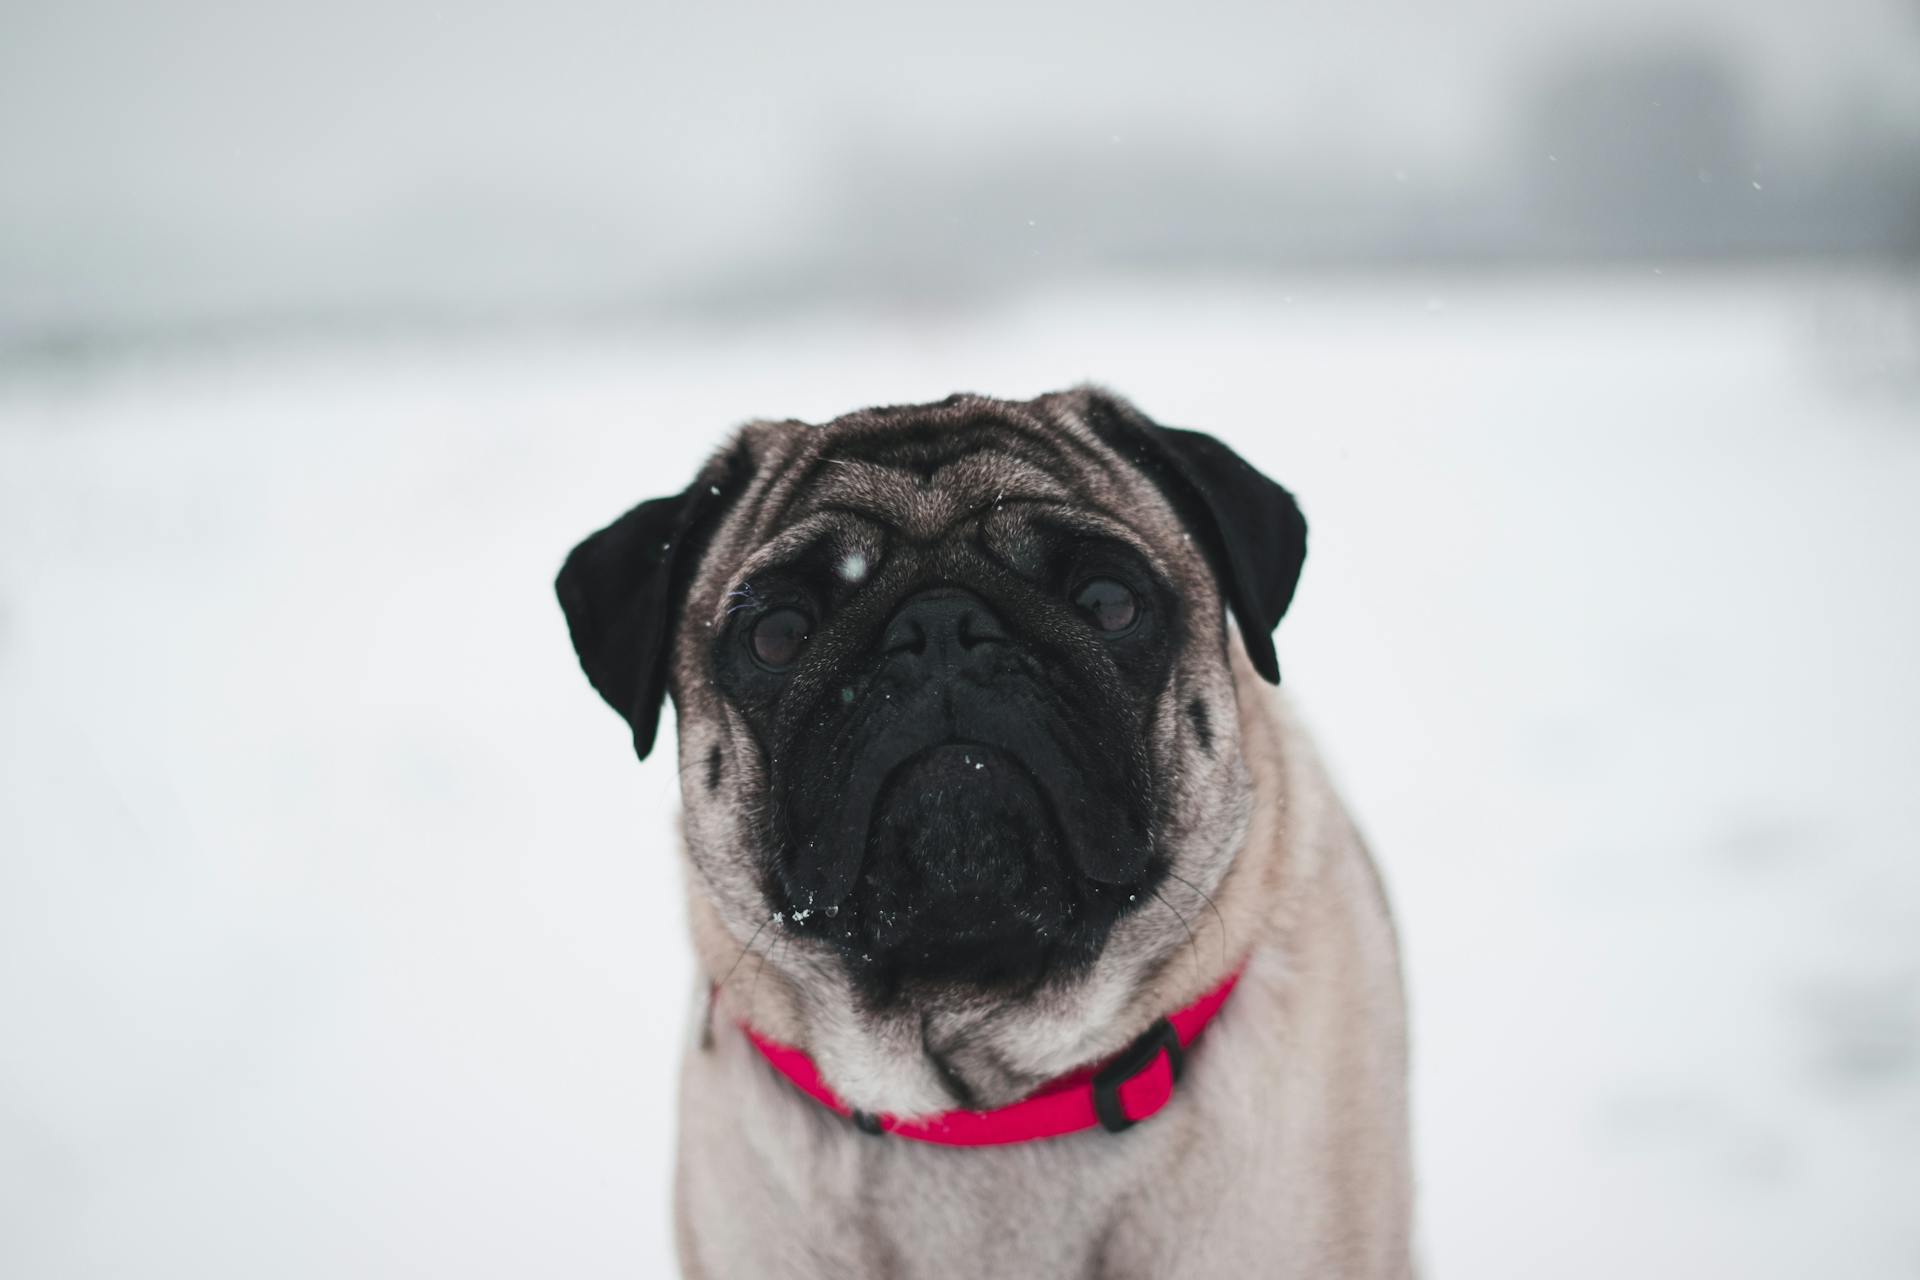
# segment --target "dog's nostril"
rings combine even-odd
[[[970,649],[984,643],[1003,642],[1008,638],[995,619],[976,611],[970,611],[960,619],[957,629],[957,636],[962,647]]]
[[[888,657],[949,665],[989,642],[1006,642],[1009,637],[991,608],[970,593],[947,588],[925,592],[904,602],[887,626],[880,648]]]
[[[923,656],[928,646],[928,636],[925,627],[916,619],[909,617],[900,617],[890,626],[883,641],[882,652],[887,656],[907,654]]]

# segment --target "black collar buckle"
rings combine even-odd
[[[1145,1117],[1128,1117],[1120,1097],[1120,1087],[1150,1069],[1164,1052],[1167,1058],[1172,1082],[1177,1083],[1184,1067],[1184,1054],[1177,1031],[1169,1020],[1163,1016],[1095,1075],[1092,1084],[1095,1111],[1103,1127],[1109,1132],[1118,1133],[1130,1128]]]

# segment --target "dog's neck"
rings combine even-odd
[[[1262,917],[1275,902],[1295,854],[1286,851],[1258,863],[1236,856],[1214,882],[1189,886],[1195,896],[1184,912],[1162,903],[1182,923],[1176,941],[1158,948],[1125,945],[1121,929],[1166,932],[1167,922],[1144,910],[1119,922],[1106,958],[1079,978],[1032,995],[1004,998],[987,995],[890,1010],[864,1008],[837,955],[817,947],[788,945],[774,922],[744,943],[727,930],[710,900],[696,888],[690,895],[691,926],[710,997],[705,1034],[739,1024],[808,1053],[833,1091],[856,1109],[905,1117],[1008,1105],[1049,1081],[1114,1055],[1157,1018],[1191,1003],[1221,982],[1243,958],[1244,941],[1272,928]],[[1254,779],[1253,794],[1287,795],[1285,774],[1296,763],[1281,739],[1289,718],[1247,701],[1273,696],[1256,681],[1241,679],[1243,753],[1249,772],[1276,775]],[[1285,851],[1295,842],[1282,838],[1293,817],[1281,806],[1245,815],[1241,845],[1247,849]]]

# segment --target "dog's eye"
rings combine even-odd
[[[770,671],[781,671],[793,665],[810,636],[811,620],[801,611],[790,606],[770,610],[753,625],[749,638],[750,648],[757,662]]]
[[[1129,630],[1138,619],[1139,609],[1137,598],[1127,586],[1111,578],[1093,578],[1082,584],[1074,595],[1075,604],[1088,615],[1096,627],[1107,634],[1115,634]]]

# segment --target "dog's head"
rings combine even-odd
[[[1290,495],[1209,436],[1157,426],[1117,397],[1085,389],[1017,403],[960,395],[934,405],[862,410],[821,426],[768,421],[748,425],[682,494],[643,503],[575,548],[556,584],[581,662],[594,687],[628,720],[640,756],[651,749],[664,696],[677,706],[688,845],[703,893],[739,947],[768,925],[870,1007],[1037,986],[1086,973],[1171,878],[1201,893],[1217,882],[1245,825],[1246,796],[1226,621],[1231,612],[1254,671],[1278,681],[1271,632],[1289,605],[1305,552],[1305,525]],[[1169,921],[1136,933],[1136,954],[1179,938]]]

